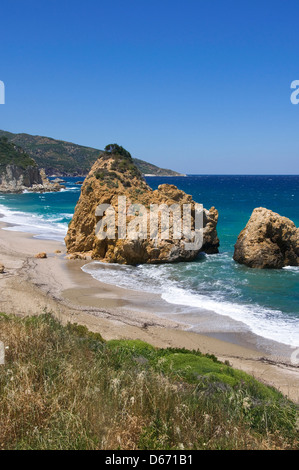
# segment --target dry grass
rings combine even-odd
[[[5,449],[200,449],[278,449],[296,448],[295,410],[289,403],[274,397],[270,409],[260,398],[256,407],[252,405],[254,399],[243,386],[232,388],[223,384],[201,381],[191,383],[173,374],[167,374],[147,360],[139,361],[125,349],[104,343],[99,336],[88,332],[85,328],[75,326],[63,327],[49,315],[22,319],[0,316],[0,338],[7,347],[5,366],[0,366],[0,448]]]

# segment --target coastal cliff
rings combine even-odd
[[[270,269],[280,269],[286,266],[299,266],[299,230],[291,220],[263,207],[255,208],[246,226],[239,235],[235,248],[234,255],[234,260],[251,268]]]
[[[39,169],[35,161],[30,157],[29,157],[23,149],[9,142],[4,138],[0,138],[0,192],[7,193],[20,193],[26,190],[32,192],[58,191],[62,188],[60,185],[49,181],[44,171]]]
[[[170,236],[165,239],[152,239],[148,236],[144,239],[139,238],[135,239],[119,238],[119,219],[118,196],[125,196],[129,204],[142,204],[148,211],[151,204],[170,206],[177,203],[181,212],[184,204],[190,204],[191,210],[192,227],[194,227],[194,219],[195,203],[190,196],[173,185],[163,184],[154,191],[147,185],[129,153],[121,147],[115,145],[106,147],[106,151],[93,166],[82,187],[80,198],[77,205],[65,239],[68,253],[75,254],[89,252],[94,259],[99,259],[107,262],[124,264],[159,263],[193,260],[201,250],[209,254],[218,252],[219,242],[216,228],[219,214],[215,208],[203,211],[203,219],[204,225],[202,246],[198,249],[186,249],[185,242],[191,242],[185,238],[175,240]],[[101,223],[101,216],[96,215],[97,207],[103,204],[111,205],[115,211],[117,223],[111,237],[100,239],[96,236],[96,230],[97,224]],[[170,217],[169,233],[172,234],[174,228]],[[125,221],[129,223],[132,218],[127,216]]]

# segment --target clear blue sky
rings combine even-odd
[[[14,132],[24,132],[48,136],[102,149],[108,143],[115,142],[127,148],[133,155],[162,166],[189,173],[219,174],[242,173],[299,174],[299,106],[290,104],[291,82],[299,78],[298,55],[299,33],[299,1],[256,0],[116,0],[112,1],[92,0],[79,1],[53,0],[1,1],[0,58],[0,79],[6,84],[6,105],[0,105],[0,128]]]

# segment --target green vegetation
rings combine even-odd
[[[130,153],[125,149],[117,144],[108,144],[105,148],[105,152],[111,155],[117,155],[118,157],[122,157],[123,159],[128,160],[131,162],[132,162],[132,157]]]
[[[248,375],[220,362],[213,356],[203,355],[199,352],[179,349],[157,349],[141,341],[104,341],[100,334],[90,332],[83,326],[72,324],[63,326],[49,314],[20,318],[14,316],[0,315],[0,338],[6,346],[6,364],[0,368],[0,449],[233,449],[298,449],[296,425],[296,407],[277,391],[258,382]]]
[[[142,174],[135,164],[130,153],[122,147],[116,144],[110,144],[105,147],[105,153],[101,158],[110,158],[112,157],[114,161],[111,167],[111,170],[117,171],[121,173],[125,174],[130,177],[135,177],[143,179]],[[117,177],[116,173],[110,172],[110,175],[113,174]]]
[[[86,191],[85,189],[87,195],[93,192],[93,189],[92,184],[90,184],[86,187]]]
[[[15,134],[0,130],[0,136],[5,137],[14,144],[22,147],[27,152],[30,157],[34,158],[40,168],[45,168],[47,174],[76,175],[86,175],[90,170],[95,161],[103,154],[102,150],[87,147],[68,142],[40,136],[34,136],[27,134]],[[170,170],[164,170],[141,160],[137,159],[132,159],[132,162],[139,168],[142,173],[174,176],[179,174]],[[108,152],[112,152],[117,148],[118,153],[124,151],[121,156],[131,155],[120,146],[116,144],[112,144],[106,148]]]
[[[206,383],[221,383],[233,388],[237,388],[241,385],[247,389],[248,393],[256,398],[263,399],[279,399],[283,396],[276,389],[266,386],[259,382],[249,375],[241,371],[234,369],[228,364],[222,363],[213,355],[203,354],[199,351],[183,349],[170,348],[164,349],[157,349],[148,344],[138,340],[129,340],[123,341],[113,340],[109,342],[109,346],[116,349],[123,354],[138,355],[146,359],[154,369],[163,373],[169,376],[179,377],[189,383],[197,384],[201,379]]]
[[[115,144],[110,144],[105,147],[105,151],[100,158],[104,161],[111,159],[113,160],[110,170],[107,169],[107,163],[104,164],[102,169],[96,172],[94,176],[99,180],[107,185],[110,189],[119,187],[119,182],[121,182],[124,187],[131,187],[131,179],[136,177],[144,182],[143,176],[139,170],[136,166],[129,152],[122,147]]]
[[[62,141],[40,136],[34,136],[27,134],[14,134],[0,130],[0,135],[7,137],[7,139],[15,144],[20,146],[37,162],[38,166],[45,169],[47,174],[79,174],[84,175],[88,173],[91,167],[100,155],[101,152],[98,150]]]
[[[35,161],[25,153],[23,149],[11,143],[4,137],[0,138],[0,173],[4,171],[7,165],[15,165],[23,169],[25,169],[30,166],[36,167]]]

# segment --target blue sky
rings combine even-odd
[[[0,105],[0,128],[14,132],[24,132],[48,136],[102,149],[108,143],[115,142],[127,148],[133,155],[161,166],[196,174],[299,174],[299,106],[290,104],[291,82],[299,78],[298,55],[299,32],[298,21],[299,1],[195,0],[161,0],[69,1],[15,0],[1,2],[0,57],[0,78],[6,85],[6,105]]]

